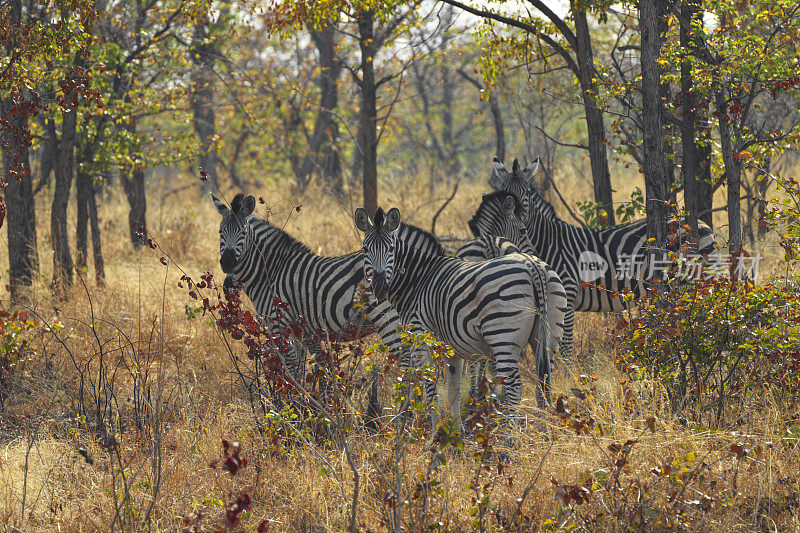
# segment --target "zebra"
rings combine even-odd
[[[402,322],[422,331],[428,331],[452,348],[455,356],[446,359],[448,397],[447,410],[461,424],[460,384],[464,360],[483,356],[494,360],[497,374],[502,379],[510,426],[515,423],[521,398],[522,384],[519,368],[519,359],[524,346],[540,338],[545,349],[552,349],[554,336],[545,327],[543,318],[537,311],[546,305],[546,297],[536,292],[527,256],[512,254],[498,258],[475,262],[445,256],[442,246],[433,235],[417,227],[401,223],[399,210],[395,207],[386,213],[379,207],[372,222],[364,208],[357,208],[354,214],[356,227],[364,233],[363,245],[365,274],[378,301],[390,301],[399,314]],[[545,368],[549,357],[538,357],[537,366],[549,376],[549,368]],[[543,405],[541,386],[537,388],[539,403]],[[428,387],[428,392],[435,396],[435,388]]]
[[[319,330],[344,332],[349,325],[364,322],[374,326],[390,353],[401,354],[401,339],[398,332],[399,316],[389,303],[368,299],[361,307],[365,315],[361,318],[354,300],[364,279],[364,254],[359,251],[336,257],[324,257],[313,254],[308,248],[284,231],[253,215],[255,204],[254,196],[239,194],[234,197],[230,208],[212,194],[214,206],[222,217],[219,228],[220,240],[220,266],[227,275],[225,285],[238,284],[252,302],[258,315],[281,328],[302,324],[300,343],[313,352],[321,353]],[[286,358],[287,371],[297,382],[301,382],[305,364],[303,347],[293,343],[293,348]]]
[[[629,288],[637,298],[645,294],[646,282],[653,279],[658,270],[646,268],[643,263],[648,243],[646,221],[637,221],[599,229],[579,227],[572,225],[558,217],[553,206],[540,195],[533,184],[532,177],[538,168],[538,158],[522,170],[516,159],[510,173],[496,156],[493,163],[493,174],[488,183],[496,190],[508,192],[520,200],[518,214],[525,226],[528,239],[533,248],[532,252],[556,270],[567,292],[568,303],[561,353],[572,353],[575,311],[618,311],[625,308],[621,291]],[[713,232],[709,226],[700,222],[697,254],[703,256],[716,253]],[[480,235],[489,230],[503,214],[495,205],[491,210],[487,207],[480,220],[473,219],[474,230]],[[672,249],[684,231],[682,221],[677,219],[671,222],[671,245]],[[632,276],[620,271],[620,265],[629,274],[638,266],[640,276]],[[645,276],[650,269],[651,275]]]
[[[511,239],[524,243],[527,241],[527,236],[519,230],[525,228],[513,214],[518,205],[514,198],[509,198],[504,201],[507,215],[504,219],[509,226],[500,225],[487,235],[475,234],[475,238],[457,250],[455,257],[471,261],[481,261],[514,253],[530,255],[530,266],[536,271],[532,273],[534,281],[545,280],[545,287],[536,289],[546,294],[547,306],[544,315],[546,326],[553,334],[556,342],[560,344],[563,335],[564,321],[567,304],[566,293],[558,274],[543,261],[531,254],[532,247],[529,242],[520,249]],[[486,360],[470,362],[470,397],[477,400],[480,381],[485,374]],[[544,384],[544,397],[549,398],[550,384],[549,375]],[[555,362],[555,350],[549,353],[549,368],[553,369]],[[532,346],[535,354],[538,347]]]

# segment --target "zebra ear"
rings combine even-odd
[[[537,156],[531,163],[524,168],[523,173],[523,177],[530,182],[538,169],[540,162],[540,158]]]
[[[253,195],[246,195],[242,200],[240,209],[239,214],[243,216],[249,216],[254,212],[255,208],[255,199]]]
[[[516,201],[513,196],[509,195],[503,200],[503,211],[507,219],[511,220],[515,217]]]
[[[360,231],[365,232],[369,230],[372,225],[366,210],[362,207],[358,207],[355,211],[354,215],[355,225]]]
[[[386,216],[386,221],[384,225],[385,229],[390,232],[394,232],[398,229],[400,222],[401,218],[399,210],[397,207],[392,207],[389,211]]]
[[[209,193],[209,195],[212,200],[215,207],[219,214],[223,214],[223,215],[228,211],[228,207],[219,199],[216,197],[211,193]]]
[[[492,172],[489,179],[489,185],[494,189],[500,189],[502,182],[508,174],[507,170],[503,164],[496,155],[493,161],[493,167]]]

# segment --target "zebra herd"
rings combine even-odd
[[[320,352],[317,330],[343,331],[347,324],[364,320],[377,330],[389,350],[400,355],[402,365],[418,364],[426,360],[426,352],[403,349],[399,333],[401,324],[417,332],[429,332],[452,348],[455,356],[447,359],[447,412],[460,419],[460,386],[464,361],[478,361],[472,368],[471,395],[487,361],[493,364],[497,377],[502,379],[510,423],[515,419],[523,390],[518,361],[528,343],[535,350],[538,380],[537,399],[540,407],[548,400],[550,377],[557,352],[563,360],[573,352],[574,311],[616,311],[624,306],[619,290],[628,289],[640,296],[652,270],[646,269],[638,278],[618,273],[619,258],[644,256],[647,244],[647,228],[642,221],[597,230],[574,226],[558,218],[553,207],[536,191],[532,178],[538,168],[538,159],[522,169],[516,159],[510,171],[495,157],[490,184],[496,191],[485,196],[468,226],[476,239],[465,244],[450,258],[432,233],[402,222],[399,209],[379,210],[372,216],[360,207],[354,213],[356,227],[364,233],[362,250],[338,257],[320,257],[285,232],[254,215],[255,197],[238,194],[229,207],[212,195],[213,202],[220,215],[220,265],[226,276],[225,285],[238,284],[253,303],[257,313],[280,326],[302,321],[305,329],[286,356],[287,370],[297,378],[305,367],[304,351]],[[593,284],[586,284],[581,267],[587,256],[606,266]],[[711,229],[701,225],[698,253],[712,253],[714,244]],[[360,285],[371,288],[365,306],[353,305]],[[426,386],[427,395],[435,395],[435,383]],[[283,302],[280,312],[275,310],[275,301]]]

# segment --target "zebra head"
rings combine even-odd
[[[489,181],[490,186],[494,189],[500,191],[500,190],[509,192],[518,198],[521,205],[523,216],[523,220],[527,221],[529,213],[531,191],[534,187],[532,178],[539,166],[539,159],[538,157],[522,170],[517,159],[513,161],[512,169],[510,173],[501,161],[496,156],[493,161],[493,171]]]
[[[220,242],[220,265],[223,272],[227,274],[233,273],[238,263],[245,253],[252,241],[251,229],[247,219],[255,210],[255,198],[251,195],[246,196],[240,193],[234,197],[230,208],[212,194],[210,195],[216,209],[223,216],[219,226]]]
[[[506,191],[501,190],[488,194],[484,194],[480,205],[476,213],[468,223],[474,237],[491,236],[503,237],[516,245],[521,252],[532,255],[536,255],[523,219],[524,215],[522,204],[514,194]]]
[[[387,298],[390,284],[395,273],[395,254],[397,243],[397,233],[400,223],[400,212],[395,206],[385,214],[381,208],[376,211],[374,221],[371,221],[365,209],[360,207],[356,209],[354,216],[356,227],[364,233],[363,245],[364,259],[364,274],[368,283],[372,284],[373,292],[376,298],[383,301]]]

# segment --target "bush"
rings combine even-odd
[[[618,324],[615,338],[618,362],[632,380],[648,380],[656,397],[662,393],[666,395],[673,410],[691,417],[698,424],[714,427],[737,422],[735,417],[747,401],[757,402],[773,390],[778,392],[774,397],[788,410],[796,409],[800,396],[800,341],[797,326],[800,321],[800,283],[794,279],[757,286],[744,282],[712,278],[675,288],[655,300],[642,301]]]
[[[0,410],[3,410],[13,382],[13,378],[20,368],[24,368],[25,363],[32,352],[30,345],[30,336],[35,329],[35,322],[29,319],[25,313],[19,312],[12,313],[0,309]]]

